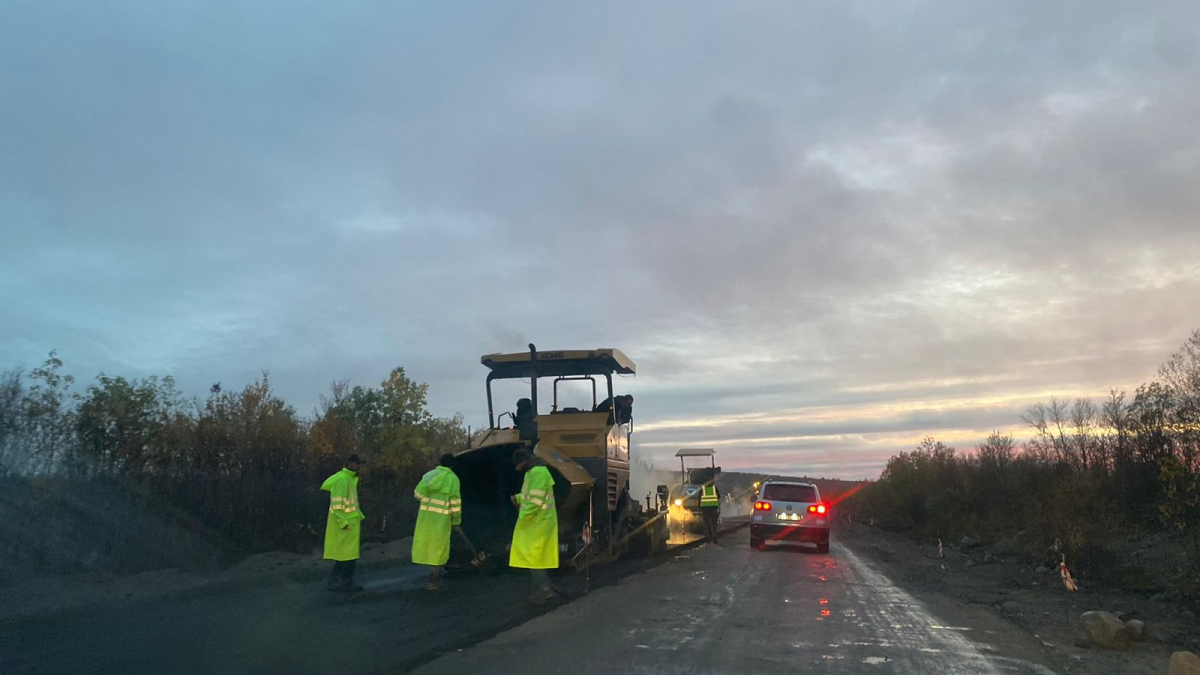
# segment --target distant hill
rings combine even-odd
[[[806,476],[791,476],[776,474],[745,473],[724,471],[719,475],[717,483],[722,492],[739,497],[744,494],[749,499],[754,483],[772,479],[777,480],[789,480],[812,483],[817,486],[823,500],[830,501],[836,501],[844,494],[868,481],[852,481],[840,479],[824,478],[817,478]]]

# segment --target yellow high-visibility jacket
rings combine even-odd
[[[355,560],[359,558],[360,524],[364,516],[359,506],[357,491],[358,475],[354,472],[345,468],[326,479],[322,485],[321,490],[330,492],[330,505],[327,520],[324,551],[324,558],[339,561]]]
[[[509,563],[510,567],[530,569],[556,569],[559,563],[558,548],[558,523],[553,489],[554,480],[546,466],[534,466],[525,473],[521,492],[517,497],[519,512],[512,540]]]
[[[415,489],[414,495],[420,502],[412,548],[412,562],[418,564],[440,566],[448,562],[452,527],[461,524],[462,505],[459,480],[452,470],[442,465],[425,474]]]

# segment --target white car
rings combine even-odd
[[[795,541],[816,543],[818,553],[829,553],[829,529],[831,505],[821,500],[817,487],[813,484],[784,481],[765,481],[760,487],[758,499],[755,503],[750,525],[750,544],[752,548],[761,549],[769,542],[784,541]]]

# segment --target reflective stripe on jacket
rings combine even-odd
[[[364,516],[359,506],[357,492],[358,475],[354,472],[345,468],[326,479],[321,486],[321,490],[330,492],[330,504],[327,521],[324,550],[324,558],[339,561],[355,560],[359,558],[360,524]]]
[[[414,491],[414,495],[420,502],[412,548],[412,563],[439,566],[448,562],[452,527],[461,524],[462,505],[459,479],[448,467],[439,466],[425,474]]]
[[[702,493],[700,501],[700,507],[720,507],[720,502],[715,485],[704,485],[702,488]]]
[[[530,569],[554,569],[558,567],[558,522],[553,488],[554,480],[546,466],[534,466],[525,473],[521,492],[517,497],[519,513],[513,535],[509,563],[510,567]]]

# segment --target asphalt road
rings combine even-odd
[[[324,591],[322,578],[298,580],[282,576],[248,587],[214,589],[117,603],[31,619],[0,620],[0,674],[173,675],[273,675],[402,673],[441,654],[469,646],[563,605],[568,601],[664,562],[660,560],[624,560],[594,568],[590,574],[564,573],[553,578],[566,597],[541,607],[531,607],[525,602],[530,590],[529,574],[511,569],[485,577],[466,572],[451,576],[448,592],[423,592],[425,568],[409,565],[364,572],[358,576],[367,590],[351,596]]]
[[[537,608],[527,606],[528,576],[512,570],[487,577],[460,575],[451,579],[451,590],[439,594],[421,591],[423,568],[406,566],[364,572],[367,592],[350,596],[327,593],[319,580],[301,581],[279,578],[259,586],[154,598],[0,624],[0,673],[175,674],[282,674],[465,673],[581,674],[588,673],[793,673],[802,668],[832,673],[1052,673],[1018,657],[1038,654],[1037,645],[1020,650],[1021,638],[980,613],[939,606],[940,615],[952,617],[946,625],[835,537],[830,555],[820,555],[810,546],[776,546],[765,552],[750,551],[746,529],[724,536],[722,544],[686,547],[663,559],[623,561],[593,569],[591,575],[563,574],[554,579],[568,598]],[[851,542],[865,552],[872,550],[870,538]]]
[[[766,552],[752,551],[745,530],[722,539],[723,546],[705,545],[660,566],[592,594],[463,651],[444,656],[413,671],[422,675],[458,673],[586,674],[591,673],[750,673],[763,674],[814,671],[828,673],[964,674],[1053,673],[1044,667],[996,652],[981,629],[942,624],[919,603],[835,538],[829,555],[820,555],[810,546],[775,545]]]

